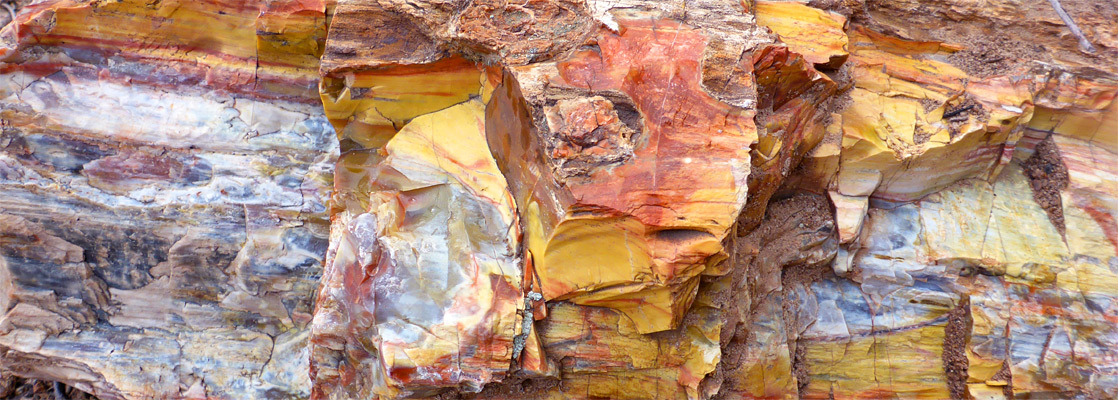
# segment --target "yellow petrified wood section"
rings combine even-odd
[[[417,116],[433,112],[468,100],[470,96],[477,96],[480,89],[480,72],[474,64],[460,57],[454,57],[428,64],[388,67],[363,71],[342,71],[323,78],[321,85],[321,96],[327,115],[339,135],[339,139],[349,139],[366,148],[378,148],[408,121]]]
[[[856,237],[870,197],[893,201],[912,201],[939,190],[959,180],[971,177],[993,179],[1010,159],[1032,113],[1032,87],[1029,72],[1021,68],[1004,76],[976,79],[945,61],[946,57],[959,48],[936,42],[918,42],[895,39],[860,27],[854,29],[851,38],[852,55],[850,61],[854,86],[850,93],[852,102],[840,115],[843,138],[839,171],[831,188],[831,197],[839,207],[837,215],[844,243]]]
[[[11,31],[23,45],[67,46],[115,53],[129,61],[166,62],[170,70],[156,70],[141,79],[167,80],[163,84],[169,84],[185,75],[197,75],[201,84],[238,93],[253,93],[272,98],[301,99],[313,96],[317,75],[316,70],[325,32],[323,1],[282,0],[265,2],[197,2],[185,0],[170,0],[156,3],[137,1],[86,1],[59,0],[40,2],[23,11],[18,25]],[[16,49],[0,47],[0,59]],[[167,22],[153,23],[153,19]]]
[[[848,39],[845,32],[846,18],[840,15],[808,6],[797,2],[787,1],[757,1],[754,10],[758,25],[772,29],[791,50],[802,55],[807,61],[813,63],[816,67],[828,69],[837,69],[844,63],[849,55],[847,49]]]
[[[855,87],[851,93],[853,103],[842,113],[844,144],[838,191],[847,196],[873,196],[890,200],[905,201],[917,199],[963,178],[974,176],[987,176],[1001,163],[1009,161],[1002,153],[1008,148],[1009,154],[1023,130],[1017,125],[1031,115],[1029,86],[1009,76],[978,80],[940,59],[955,49],[935,42],[909,42],[891,38],[863,29],[857,29],[852,37],[852,62]]]
[[[680,329],[655,335],[645,335],[638,332],[634,323],[627,317],[612,310],[561,303],[553,307],[547,319],[540,324],[540,333],[548,355],[560,361],[561,373],[565,383],[564,398],[583,398],[644,399],[653,394],[657,399],[701,399],[700,384],[707,375],[714,371],[721,358],[719,343],[721,323],[717,310],[696,300],[697,307],[691,310],[695,314],[687,320]]]
[[[387,47],[353,51],[362,41],[350,34],[332,31],[327,43],[320,93],[327,116],[337,131],[342,149],[335,181],[330,253],[320,292],[312,336],[312,375],[315,379],[314,398],[333,399],[364,397],[390,398],[431,396],[450,388],[473,391],[504,378],[516,358],[531,358],[539,370],[547,367],[529,317],[521,313],[526,301],[520,249],[520,223],[514,200],[487,143],[485,105],[480,98],[484,68],[461,57],[421,57],[416,64],[387,63],[409,51],[422,53],[422,49]],[[371,5],[351,1],[338,4],[334,23],[349,27],[363,20],[386,24],[387,14]],[[409,32],[377,31],[371,40],[394,41],[393,35]]]
[[[367,200],[354,202],[334,216],[332,258],[324,276],[313,341],[324,349],[354,348],[358,351],[316,358],[319,374],[316,396],[323,398],[375,395],[389,397],[433,394],[448,387],[474,387],[503,378],[514,356],[523,349],[524,338],[514,339],[520,330],[523,304],[521,265],[516,253],[520,236],[515,205],[485,141],[483,104],[473,100],[414,118],[384,145],[382,161],[372,165],[367,188],[346,188],[369,193]]]

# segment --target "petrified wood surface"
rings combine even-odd
[[[1,2],[0,77],[0,393],[45,392],[49,380],[103,399],[205,398],[232,399],[629,399],[1118,397],[1118,4],[1085,0],[1060,1],[1090,46],[1083,46],[1048,1],[654,0],[270,0],[248,1],[42,0]]]

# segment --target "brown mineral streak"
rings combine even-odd
[[[1118,398],[1118,23],[1118,2],[1085,0],[687,0],[219,0],[0,0],[0,398],[67,399],[601,399],[867,399]]]

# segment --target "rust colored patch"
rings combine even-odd
[[[559,73],[567,85],[598,91],[619,90],[629,96],[644,119],[643,133],[635,145],[633,160],[613,169],[593,171],[586,181],[570,186],[578,203],[604,206],[636,216],[646,225],[671,226],[679,224],[673,206],[706,202],[694,194],[703,191],[736,191],[738,183],[733,173],[735,160],[746,160],[754,128],[753,112],[726,104],[712,97],[703,90],[700,63],[708,41],[702,32],[673,21],[646,19],[626,19],[619,21],[625,28],[618,33],[603,30],[598,41],[600,51],[584,50],[558,65]],[[735,204],[727,203],[709,205],[718,209],[733,210]]]
[[[195,184],[207,181],[212,177],[212,167],[203,160],[193,156],[168,154],[162,155],[155,155],[142,152],[125,152],[120,154],[98,159],[83,166],[82,174],[90,178],[90,185],[108,190],[126,190],[153,183],[180,184]]]
[[[407,384],[411,382],[414,376],[417,372],[417,368],[413,367],[398,367],[396,368],[392,368],[389,372],[390,376],[403,384]]]
[[[1108,209],[1105,205],[1099,204],[1096,200],[1072,194],[1072,198],[1076,206],[1086,211],[1091,218],[1102,228],[1106,235],[1107,240],[1118,249],[1118,223],[1113,216],[1106,211]],[[1116,256],[1118,256],[1118,250],[1116,251]]]

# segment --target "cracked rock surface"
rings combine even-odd
[[[1090,46],[1084,46],[1047,1],[701,0],[674,2],[639,0],[251,0],[247,1],[41,0],[0,2],[0,392],[0,396],[124,399],[433,399],[1118,398],[1118,4],[1082,0],[1060,1]]]

